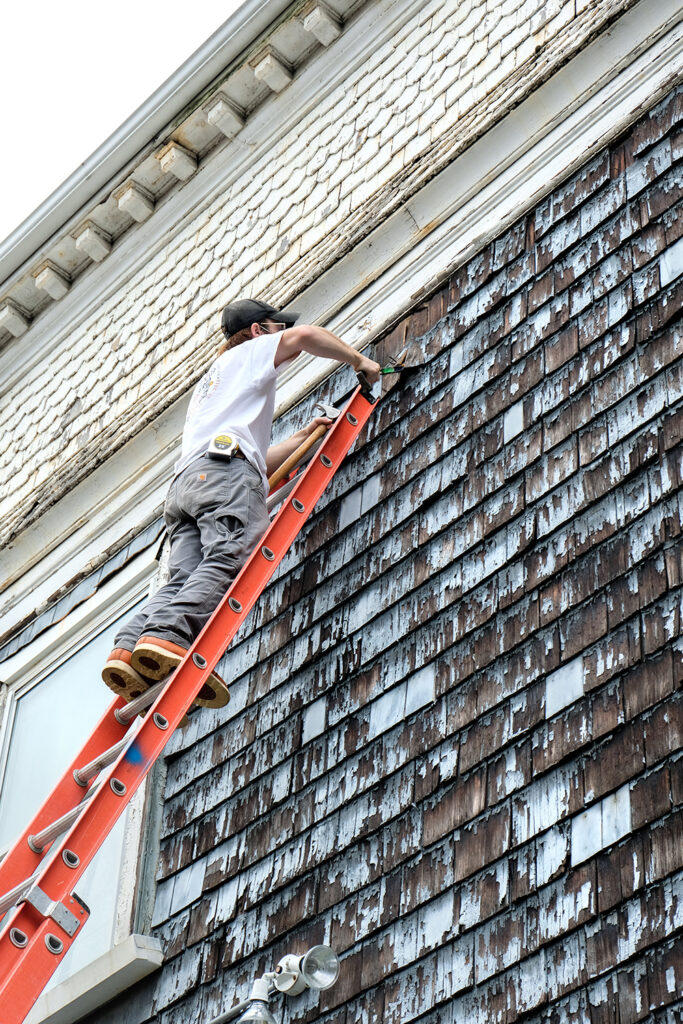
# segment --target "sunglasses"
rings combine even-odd
[[[259,326],[260,326],[269,333],[286,328],[287,324],[283,322],[272,322],[268,324],[260,323]]]

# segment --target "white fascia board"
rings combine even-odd
[[[683,12],[677,0],[665,0],[655,6],[643,0],[437,176],[344,258],[295,299],[303,320],[322,311],[325,325],[355,345],[380,334],[406,310],[562,182],[666,93],[683,75]],[[375,281],[359,293],[357,282],[374,273]]]
[[[164,960],[161,942],[152,936],[134,934],[60,984],[41,995],[26,1019],[26,1024],[71,1024],[99,1008],[134,984],[158,969]]]
[[[682,13],[677,0],[664,0],[655,6],[643,0],[444,170],[295,300],[303,321],[319,322],[359,347],[381,334],[452,271],[505,229],[656,102],[681,76],[683,45]],[[8,621],[22,621],[16,610],[37,607],[44,577],[52,571],[51,593],[105,544],[124,534],[131,523],[144,521],[145,510],[162,500],[180,435],[187,399],[180,401],[20,536],[7,556],[12,578],[19,581],[7,590]],[[276,417],[332,372],[330,361],[302,357],[279,380]],[[141,229],[168,230],[165,218],[156,216]],[[198,188],[201,170],[188,186]],[[38,566],[18,580],[29,564]],[[61,309],[71,300],[71,292],[60,304]],[[161,436],[164,445],[154,448]]]

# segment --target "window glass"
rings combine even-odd
[[[0,787],[0,851],[8,848],[43,802],[74,758],[114,697],[101,679],[102,665],[113,644],[119,623],[130,616],[136,609],[130,609],[41,679],[18,690],[8,709],[13,718],[6,742],[6,760]],[[92,914],[84,927],[85,938],[76,941],[51,979],[50,988],[112,947],[119,885],[120,867],[126,829],[126,817],[124,813],[75,888]]]

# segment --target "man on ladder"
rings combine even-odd
[[[181,453],[163,510],[170,541],[170,581],[119,631],[101,676],[112,690],[130,701],[176,668],[270,523],[265,502],[269,476],[319,424],[330,422],[320,417],[281,443],[269,448],[277,377],[301,351],[349,364],[373,383],[378,380],[381,367],[323,328],[310,325],[295,326],[298,313],[277,309],[260,300],[245,299],[229,304],[222,313],[222,329],[227,341],[193,392],[184,428]],[[228,691],[218,674],[212,673],[195,700],[200,706],[219,707],[228,702]]]

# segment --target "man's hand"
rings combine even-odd
[[[315,431],[317,427],[322,426],[328,427],[334,422],[331,418],[324,416],[316,416],[308,424],[299,431],[302,440],[309,436]]]
[[[334,422],[331,418],[324,416],[313,417],[309,423],[286,439],[268,448],[266,459],[267,475],[271,476],[302,443],[320,426],[328,428]]]
[[[381,367],[380,364],[359,353],[358,363],[353,368],[358,372],[363,372],[372,385],[379,380]]]

